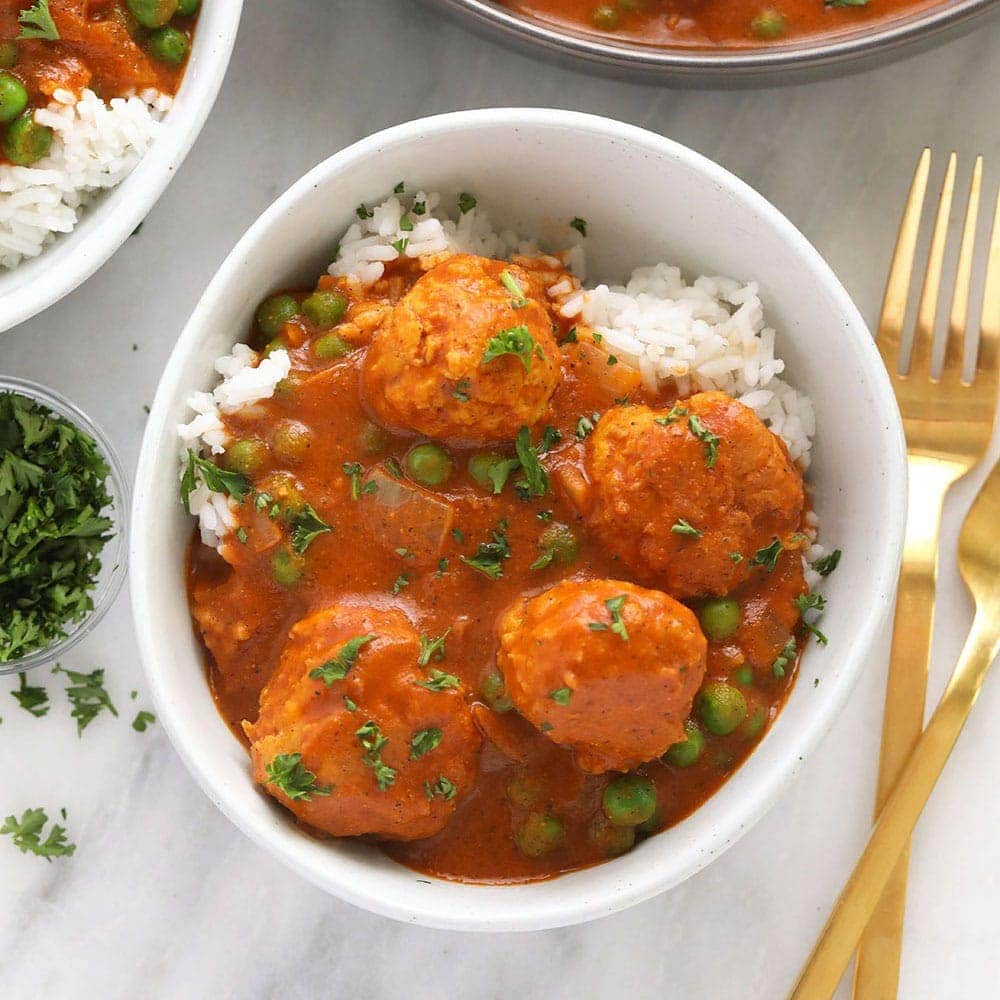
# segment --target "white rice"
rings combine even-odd
[[[89,88],[79,96],[59,88],[48,105],[35,111],[35,121],[52,129],[54,133],[49,155],[30,166],[0,165],[0,268],[15,268],[23,259],[37,257],[56,235],[74,230],[82,210],[102,192],[117,185],[132,171],[157,135],[161,120],[172,104],[171,96],[151,90],[105,103]]]
[[[570,271],[547,289],[554,306],[568,320],[576,317],[599,333],[621,361],[636,367],[650,389],[671,381],[682,396],[695,391],[722,390],[747,405],[785,442],[793,459],[807,469],[816,427],[812,402],[781,379],[785,363],[775,355],[776,330],[766,325],[757,283],[704,275],[687,284],[678,268],[665,263],[635,269],[625,286],[584,287],[585,255],[578,233],[566,227],[577,241],[555,257],[546,257],[535,242],[492,227],[488,216],[478,205],[452,218],[440,212],[441,196],[419,190],[412,198],[392,196],[374,208],[359,207],[356,220],[345,233],[329,273],[368,286],[382,278],[386,263],[404,255],[429,265],[442,256],[462,252],[503,259],[515,254],[541,257]],[[195,393],[188,402],[197,415],[178,430],[184,447],[215,454],[223,452],[226,440],[220,415],[269,396],[288,370],[287,352],[277,351],[254,368],[258,356],[245,345],[236,345],[232,354],[215,365],[223,380],[213,393]],[[202,482],[191,498],[192,512],[199,515],[203,540],[217,547],[233,523],[228,498],[209,492]],[[803,558],[811,585],[820,578],[808,565],[825,553],[815,542],[816,521],[809,523],[811,546]],[[415,214],[412,207],[422,205],[425,211]]]

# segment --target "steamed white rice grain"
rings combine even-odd
[[[26,258],[37,257],[58,234],[73,231],[83,209],[105,190],[115,187],[133,170],[157,135],[161,120],[172,104],[171,96],[149,89],[140,94],[104,102],[89,88],[78,97],[65,89],[57,89],[48,105],[35,111],[35,121],[52,129],[54,134],[48,155],[31,166],[0,165],[0,268],[13,268]]]

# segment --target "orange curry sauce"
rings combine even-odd
[[[822,0],[604,0],[500,0],[501,4],[517,12],[548,23],[591,32],[613,39],[654,46],[700,49],[736,49],[866,31],[939,4],[944,0],[869,0],[865,3],[833,3]]]
[[[638,374],[621,364],[609,368],[608,355],[585,333],[560,324],[561,378],[546,422],[561,431],[562,441],[543,457],[552,491],[539,500],[521,501],[509,486],[495,497],[465,472],[471,450],[449,447],[455,472],[416,519],[392,519],[374,492],[352,497],[345,462],[362,465],[361,482],[399,474],[407,451],[421,438],[392,434],[375,425],[363,402],[360,374],[372,330],[421,273],[413,261],[388,264],[385,277],[361,296],[342,279],[320,278],[319,289],[338,289],[351,304],[339,329],[355,348],[347,357],[319,361],[312,348],[320,334],[303,315],[283,325],[282,341],[291,348],[292,373],[272,397],[225,419],[233,437],[257,437],[270,445],[290,420],[308,427],[310,445],[295,461],[284,465],[272,455],[251,479],[255,489],[266,489],[275,475],[293,474],[311,505],[334,530],[316,537],[306,552],[304,574],[294,587],[278,585],[271,574],[275,545],[288,544],[285,530],[246,500],[239,511],[245,542],[228,542],[227,561],[194,538],[189,557],[189,594],[192,610],[208,649],[208,676],[220,713],[242,740],[241,722],[257,719],[259,694],[275,670],[290,627],[310,612],[343,601],[402,609],[422,634],[439,637],[449,629],[444,669],[460,678],[484,738],[475,788],[464,793],[445,831],[425,840],[380,844],[389,856],[414,869],[457,880],[516,882],[546,878],[608,859],[588,836],[612,774],[588,775],[576,766],[571,752],[554,744],[513,711],[495,712],[478,693],[495,666],[497,617],[522,595],[539,593],[562,579],[631,579],[625,568],[588,536],[566,486],[582,473],[583,443],[576,434],[579,418],[633,402],[670,405],[670,394],[652,395],[641,386]],[[785,550],[772,573],[758,567],[736,594],[744,611],[739,632],[725,643],[709,643],[706,678],[730,681],[739,670],[750,711],[744,724],[728,737],[705,734],[705,748],[696,763],[683,769],[656,761],[638,769],[656,785],[660,814],[640,829],[640,837],[675,824],[711,796],[750,753],[776,715],[795,681],[795,661],[778,677],[773,664],[799,624],[794,599],[806,590],[799,552]],[[519,854],[512,833],[531,811],[557,815],[566,829],[561,846],[542,858]],[[572,565],[530,569],[539,554],[538,537],[550,519],[573,526],[580,539],[580,554]],[[502,579],[491,580],[459,561],[471,555],[503,519],[512,556],[504,563]]]

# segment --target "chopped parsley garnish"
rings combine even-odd
[[[458,204],[461,214],[465,214],[477,206],[477,199],[472,195],[463,191],[458,198]]]
[[[440,776],[435,783],[425,782],[424,786],[425,794],[428,800],[432,800],[435,796],[439,796],[446,801],[453,799],[457,792],[457,787],[451,780],[444,776]]]
[[[794,604],[800,613],[802,626],[814,636],[821,645],[828,645],[828,637],[815,626],[826,606],[826,598],[816,593],[809,593],[795,597]],[[817,612],[816,618],[812,621],[807,620],[806,614],[809,610]]]
[[[424,635],[420,635],[420,652],[418,658],[418,666],[423,667],[428,666],[432,658],[439,663],[445,657],[445,642],[452,629],[448,628],[441,636],[433,639]]]
[[[400,256],[404,254],[408,245],[408,238],[401,238],[391,244]]]
[[[624,641],[629,641],[629,637],[621,614],[621,610],[626,600],[626,595],[620,595],[605,601],[605,605],[609,612],[612,620],[611,631],[618,636]]]
[[[44,840],[42,838],[43,830],[49,818],[43,808],[27,809],[19,820],[13,815],[7,816],[0,830],[0,835],[8,835],[12,837],[15,846],[23,853],[30,853],[50,861],[54,857],[71,856],[77,847],[66,840],[66,829],[54,823]]]
[[[401,181],[394,187],[393,192],[396,194],[400,194],[404,193],[405,187],[405,181]]]
[[[503,574],[503,561],[510,558],[511,552],[506,536],[507,523],[505,519],[499,522],[496,529],[491,532],[491,541],[479,543],[475,553],[472,557],[460,556],[460,560],[465,564],[493,580],[499,580]]]
[[[869,0],[824,0],[826,6],[834,8],[859,7],[868,5]]]
[[[453,528],[451,533],[455,541],[459,544],[464,544],[465,540],[465,534],[458,528]]]
[[[235,534],[238,541],[242,544],[247,544],[249,536],[244,526],[239,526],[236,530]]]
[[[562,343],[578,343],[577,329],[575,326],[571,327]]]
[[[546,568],[551,565],[555,558],[556,554],[554,548],[548,548],[530,565],[529,569],[534,570],[538,570]]]
[[[358,500],[360,496],[377,492],[377,484],[370,480],[362,485],[361,480],[364,470],[360,463],[344,462],[342,466],[342,471],[351,480],[351,500]],[[396,469],[391,469],[395,475],[399,466],[396,462]],[[388,465],[396,460],[390,459],[385,463]],[[398,475],[402,475],[402,470],[400,469]]]
[[[21,26],[17,39],[30,39],[59,40],[60,36],[49,9],[49,0],[37,0],[32,6],[22,11],[18,16],[18,20]]]
[[[523,289],[514,276],[510,271],[503,271],[500,276],[500,281],[503,285],[510,293],[513,299],[512,306],[517,309],[523,308],[528,304],[528,300]]]
[[[385,466],[392,475],[398,479],[402,479],[404,475],[403,469],[398,461],[395,457],[389,457],[385,462]]]
[[[362,647],[376,639],[378,635],[371,634],[354,637],[344,643],[336,656],[309,672],[309,678],[320,679],[329,687],[335,682],[344,679],[349,671],[355,666]]]
[[[787,665],[794,661],[797,652],[795,639],[792,636],[788,641],[779,655],[772,664],[772,672],[774,677],[779,679],[785,676]]]
[[[577,423],[575,434],[578,439],[583,440],[594,431],[596,425],[600,418],[600,414],[596,412],[589,416],[584,416],[580,417]]]
[[[557,703],[564,706],[568,705],[573,693],[572,689],[568,687],[561,687],[550,692],[549,697]]]
[[[654,422],[662,426],[668,426],[681,417],[688,415],[688,410],[679,404],[675,404],[665,416],[654,418]]]
[[[359,219],[364,220],[372,218],[374,214],[374,212],[367,208],[365,204],[363,203],[356,208],[356,214]]]
[[[140,710],[136,716],[132,723],[132,728],[136,731],[142,733],[146,731],[149,726],[155,723],[156,719],[154,714],[146,710]]]
[[[295,552],[300,555],[304,554],[313,540],[320,535],[331,532],[333,528],[324,522],[317,514],[315,510],[307,502],[295,516],[292,522],[291,544]]]
[[[408,548],[402,547],[398,547],[394,549],[395,554],[396,554],[402,558],[414,558],[413,554]]]
[[[344,694],[343,699],[346,710],[352,712],[356,712],[358,708],[357,704],[351,698]]]
[[[783,550],[781,542],[777,538],[768,546],[757,550],[753,557],[750,558],[749,566],[765,566],[769,572],[773,572],[776,566],[778,558]]]
[[[607,365],[612,366],[618,363],[618,357],[610,353],[607,358]]]
[[[544,510],[538,512],[536,516],[538,520],[544,522],[548,522],[552,521],[553,515],[553,511],[549,510]]]
[[[315,796],[328,797],[332,791],[332,785],[321,786],[317,784],[317,776],[301,763],[302,753],[277,755],[265,768],[268,783],[272,784],[285,794],[290,800],[309,802]]]
[[[22,671],[19,675],[19,688],[10,693],[16,699],[21,708],[38,718],[43,717],[50,709],[48,693],[44,687],[27,684],[27,675]]]
[[[546,427],[541,440],[537,446],[532,446],[530,429],[526,426],[521,426],[515,441],[515,447],[525,479],[518,482],[515,487],[521,499],[539,498],[549,490],[548,476],[539,461],[539,455],[548,451],[561,437],[556,428]]]
[[[521,468],[521,462],[515,458],[508,458],[503,460],[493,462],[487,469],[487,476],[493,487],[494,496],[501,494],[510,475]]]
[[[487,346],[482,358],[482,364],[487,364],[504,355],[512,355],[518,357],[526,371],[530,371],[532,358],[536,345],[528,327],[524,325],[518,325],[500,331],[487,342]]]
[[[418,686],[434,692],[440,692],[447,689],[456,688],[460,687],[460,680],[456,676],[449,674],[437,669],[431,669],[428,681],[419,681],[413,682]]]
[[[410,585],[410,575],[404,572],[397,577],[391,588],[391,592],[395,595],[399,595],[401,591]]]
[[[694,527],[686,519],[679,518],[672,526],[670,530],[673,533],[699,538],[703,535],[702,531]]]
[[[547,721],[543,721],[539,727],[541,732],[547,732],[551,731],[554,727],[551,723]]]
[[[580,233],[582,237],[587,237],[587,224],[585,220],[578,217],[574,217],[569,224],[569,225]]]
[[[688,426],[694,436],[705,445],[706,466],[710,469],[714,467],[717,461],[720,438],[708,430],[702,423],[697,415],[691,414],[688,418]]]
[[[441,729],[434,727],[429,727],[415,733],[410,742],[410,760],[416,760],[435,749],[440,744],[443,735]]]
[[[82,736],[83,731],[102,711],[107,710],[116,718],[119,714],[103,685],[104,672],[101,668],[88,673],[77,672],[57,666],[54,670],[65,674],[72,684],[66,690],[67,697],[73,706],[71,717],[77,720],[78,736]]]
[[[812,568],[823,577],[830,575],[837,567],[842,555],[841,549],[835,549],[834,551],[812,563]]]
[[[441,557],[438,562],[438,568],[435,575],[437,578],[441,578],[445,573],[449,566],[449,560],[445,557]]]
[[[471,397],[469,391],[471,384],[471,380],[467,379],[460,379],[455,385],[452,393],[453,397],[463,403],[469,402]]]
[[[385,791],[394,784],[396,777],[396,770],[383,762],[381,755],[381,750],[389,741],[382,733],[378,725],[370,720],[356,731],[360,744],[366,751],[362,756],[363,763],[372,770],[378,787],[380,791]]]
[[[111,534],[112,520],[100,513],[113,502],[107,486],[109,470],[93,439],[73,424],[23,395],[0,392],[0,663],[11,662],[63,639],[69,626],[82,620],[93,608],[92,592],[101,569],[100,554]]]
[[[426,214],[426,201],[414,202],[414,203],[411,209],[412,214],[419,217]]]
[[[209,490],[229,495],[239,503],[251,492],[251,486],[247,477],[241,473],[229,471],[221,468],[213,462],[196,455],[192,449],[188,449],[188,463],[181,480],[181,498],[187,512],[190,513],[190,494],[197,488],[199,476]]]

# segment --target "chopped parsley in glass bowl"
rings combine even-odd
[[[129,489],[121,464],[107,436],[80,410],[57,392],[26,380],[0,376],[0,675],[24,671],[63,655],[94,628],[114,602],[126,574]]]

